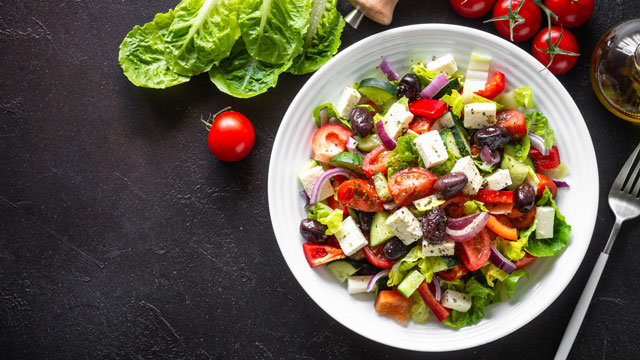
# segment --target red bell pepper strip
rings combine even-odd
[[[346,258],[346,256],[340,248],[333,247],[333,246],[309,243],[303,243],[303,251],[306,259],[311,267],[314,267],[325,264],[329,262],[341,259]]]
[[[505,90],[506,86],[506,82],[505,75],[498,71],[497,71],[492,74],[492,77],[486,82],[484,90],[479,90],[473,93],[488,99],[493,99]]]
[[[537,172],[546,170],[553,169],[559,166],[561,162],[560,157],[557,146],[553,146],[550,150],[549,155],[544,155],[538,150],[532,147],[529,152],[529,155],[533,161],[535,167]]]
[[[447,103],[443,101],[439,100],[427,99],[420,99],[409,103],[409,111],[417,116],[422,116],[430,118],[437,118],[443,115],[447,110]]]
[[[494,204],[498,203],[505,204],[509,204],[513,203],[514,199],[514,191],[507,191],[485,190],[479,190],[477,194],[473,198],[484,203],[490,203]]]
[[[439,321],[442,321],[447,318],[450,314],[450,310],[444,307],[441,302],[437,301],[434,295],[435,290],[432,284],[427,284],[424,280],[418,288],[418,291],[423,300],[427,305],[434,313]]]

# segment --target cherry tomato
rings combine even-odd
[[[490,245],[490,237],[485,227],[476,236],[470,240],[456,244],[459,249],[457,252],[461,260],[468,270],[473,271],[480,269],[488,261],[491,252]]]
[[[348,207],[342,204],[338,201],[336,200],[334,196],[330,196],[327,200],[327,202],[328,206],[335,210],[337,209],[342,211],[344,215],[349,215],[349,211]]]
[[[219,159],[223,161],[239,161],[248,155],[254,145],[255,139],[255,134],[254,129],[250,121],[243,115],[234,111],[227,111],[221,113],[214,119],[208,134],[208,145],[211,152]]]
[[[324,245],[308,243],[303,243],[303,252],[307,261],[311,267],[315,267],[336,260],[346,258],[346,256],[340,248],[336,248],[328,245]]]
[[[496,116],[497,125],[506,128],[511,134],[511,140],[521,140],[527,133],[526,119],[522,113],[517,110],[511,109],[509,110],[503,110],[497,113]]]
[[[457,265],[452,268],[442,271],[438,272],[437,274],[442,280],[449,281],[454,281],[463,276],[468,272],[467,268],[463,265]]]
[[[314,159],[327,164],[334,156],[346,150],[346,146],[349,138],[353,134],[345,126],[338,124],[333,124],[326,124],[315,131],[312,140],[312,147],[314,154]]]
[[[384,145],[380,145],[367,154],[364,158],[362,167],[365,175],[371,178],[377,173],[387,174],[387,160],[391,152]]]
[[[565,28],[571,28],[579,26],[586,22],[591,16],[594,10],[594,0],[545,0],[543,4],[559,18],[555,19],[552,18],[552,22],[557,25],[561,25]]]
[[[380,246],[370,247],[368,245],[363,248],[364,254],[367,260],[373,265],[379,268],[385,269],[389,269],[393,266],[394,262],[388,259],[384,256],[383,251],[384,245]]]
[[[557,146],[554,145],[550,150],[549,155],[542,155],[542,153],[535,148],[531,147],[529,151],[529,155],[533,161],[536,171],[542,171],[546,170],[553,169],[559,166],[561,162],[559,152]]]
[[[492,8],[496,0],[450,0],[450,3],[456,13],[464,17],[471,18],[478,18],[483,16],[487,14]]]
[[[561,28],[557,26],[551,26],[551,35],[550,39],[553,44],[557,42],[562,32],[563,36],[558,45],[559,49],[572,52],[577,54],[579,51],[577,40],[569,30]],[[541,52],[548,49],[547,39],[549,38],[549,29],[543,28],[535,37],[532,44],[532,55],[546,67],[550,61],[550,54]],[[553,74],[561,74],[570,70],[575,64],[577,62],[578,56],[574,56],[563,54],[555,54],[553,61],[548,68]]]
[[[418,167],[412,167],[396,172],[390,176],[388,186],[395,203],[401,206],[405,206],[416,200],[427,196],[433,193],[433,187],[438,178],[435,175],[429,171]]]
[[[488,99],[493,99],[505,90],[506,86],[506,79],[504,74],[498,71],[497,71],[492,74],[492,76],[487,82],[484,89],[474,92],[478,95]]]
[[[525,256],[521,259],[517,261],[512,261],[515,265],[517,270],[525,267],[533,263],[536,258],[536,257],[530,254],[525,251]]]
[[[377,196],[374,186],[365,180],[359,179],[350,179],[340,185],[337,190],[337,198],[342,204],[360,211],[371,212],[379,212],[384,211],[383,203]]]
[[[535,204],[530,211],[526,213],[521,212],[514,206],[509,214],[507,214],[507,217],[513,226],[520,230],[528,228],[532,225],[535,219],[536,211],[536,207]]]
[[[419,134],[422,134],[430,131],[435,120],[435,119],[426,118],[424,117],[416,116],[410,123],[409,125],[409,129]]]
[[[541,14],[539,8],[534,4],[532,0],[523,0],[524,2],[518,13],[524,20],[524,22],[513,27],[513,38],[511,38],[510,29],[510,24],[509,20],[502,20],[494,21],[494,25],[499,34],[504,38],[516,42],[520,42],[525,41],[534,36],[540,27],[541,23]],[[493,9],[492,14],[493,18],[507,16],[510,2],[512,1],[511,10],[514,11],[518,7],[521,2],[520,0],[498,0]]]
[[[537,188],[536,194],[536,198],[540,198],[541,197],[543,193],[545,188],[548,188],[551,193],[553,198],[555,198],[557,193],[557,186],[551,179],[544,175],[539,173],[535,173],[539,181],[539,184]]]

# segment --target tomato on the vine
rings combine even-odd
[[[224,110],[212,117],[212,123],[205,122],[209,130],[207,141],[210,151],[219,159],[223,161],[239,161],[248,155],[254,145],[255,139],[255,134],[254,129],[251,123],[245,116],[238,112]]]
[[[456,13],[464,17],[471,18],[478,18],[483,16],[487,14],[492,8],[496,0],[450,0],[450,3]]]
[[[499,34],[504,38],[516,42],[520,42],[525,41],[534,36],[540,27],[541,23],[541,15],[540,10],[536,4],[531,0],[498,0],[493,9],[492,14],[493,18],[487,21],[494,22],[494,25]]]
[[[557,19],[552,18],[552,22],[557,25],[561,25],[565,28],[571,28],[579,26],[586,22],[591,16],[594,10],[594,0],[545,0],[544,5],[557,16]]]
[[[554,74],[561,74],[566,72],[574,66],[578,58],[579,47],[576,39],[570,31],[557,26],[550,26],[549,29],[545,28],[540,31],[533,40],[532,47],[532,55],[550,70]],[[548,38],[552,44],[551,54],[547,52],[549,48]],[[572,53],[575,55],[568,55]]]

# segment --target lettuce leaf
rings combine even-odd
[[[476,279],[471,278],[466,282],[465,291],[472,299],[472,307],[466,312],[460,312],[456,310],[451,311],[450,315],[442,322],[453,328],[460,328],[472,325],[480,321],[484,316],[484,311],[486,306],[491,303],[496,294],[493,291],[479,283]]]
[[[555,211],[554,227],[554,234],[552,238],[546,239],[537,239],[534,233],[530,236],[526,245],[525,250],[532,255],[539,257],[556,255],[564,249],[568,243],[571,231],[571,226],[567,224],[565,218],[560,212],[548,188],[545,188],[543,195],[537,203],[538,206],[549,206],[553,207]]]
[[[141,27],[136,25],[126,36],[120,46],[119,53],[119,62],[123,70],[125,75],[134,85],[142,87],[162,89],[189,81],[189,77],[178,74],[170,69],[165,60],[165,49],[164,37],[175,17],[172,9],[168,13],[164,14],[160,13],[155,16],[154,21],[148,23]]]
[[[220,91],[239,98],[246,98],[258,95],[266,91],[277,84],[278,77],[282,73],[290,66],[291,61],[285,64],[274,65],[254,59],[246,50],[243,41],[238,41],[234,46],[230,55],[209,71],[209,75],[210,79]]]
[[[496,104],[496,111],[500,111],[505,109],[504,105],[492,100],[483,97],[479,95],[473,95],[472,99],[469,103],[492,103]]]
[[[315,206],[309,210],[307,218],[309,219],[316,220],[328,227],[328,228],[325,232],[326,235],[332,235],[336,233],[340,228],[341,224],[343,220],[343,215],[342,211],[338,209],[334,210],[326,204],[320,202],[315,204]]]
[[[237,7],[239,2],[235,0],[183,0],[175,9],[175,19],[168,30],[164,39],[165,43],[165,59],[171,70],[184,75],[196,75],[209,70],[212,66],[228,56],[240,34],[237,19]]]
[[[555,142],[554,132],[548,124],[548,120],[542,113],[538,111],[533,112],[528,114],[525,117],[530,125],[529,126],[530,131],[540,136],[544,139],[544,143],[547,148],[551,148]]]
[[[417,291],[410,296],[409,301],[410,299],[409,308],[409,312],[411,319],[414,323],[426,323],[428,319],[429,313],[429,309],[422,298]]]
[[[337,51],[341,43],[340,36],[346,22],[336,8],[337,0],[314,0],[311,12],[310,19],[302,49],[302,53],[295,58],[292,65],[288,70],[288,72],[298,75],[306,74],[317,70],[333,56]]]
[[[406,168],[419,166],[424,167],[424,164],[417,149],[413,144],[413,139],[409,136],[402,136],[398,139],[396,148],[392,150],[387,160],[388,176],[390,176],[396,172]]]
[[[395,263],[391,269],[389,275],[389,279],[387,285],[391,287],[397,285],[403,280],[407,273],[411,269],[418,264],[419,260],[423,259],[426,255],[423,255],[421,246],[418,245],[413,248],[402,258]]]
[[[503,271],[490,262],[489,264],[482,267],[481,270],[485,277],[486,281],[489,286],[494,287],[495,283],[494,282],[495,280],[502,281],[507,278],[509,274]]]
[[[272,64],[281,64],[289,62],[296,56],[301,53],[310,19],[309,15],[313,5],[312,0],[273,0],[269,1],[257,0],[242,0],[239,12],[239,25],[243,40],[249,53],[255,59]]]
[[[414,205],[418,211],[422,211],[423,212],[428,211],[432,209],[445,203],[446,201],[447,200],[440,199],[437,195],[433,194],[435,195],[430,195],[424,198],[414,201]]]
[[[513,272],[506,277],[502,282],[505,288],[508,299],[513,295],[516,286],[519,280],[523,276],[529,277],[529,273],[524,269],[518,269]]]
[[[514,241],[505,240],[501,241],[500,250],[502,254],[510,260],[516,261],[522,259],[525,255],[523,248],[527,243],[530,236],[535,230],[537,222],[535,219],[533,223],[529,228],[524,230],[520,230],[518,240]]]
[[[410,67],[410,72],[418,76],[421,82],[423,88],[433,80],[436,76],[436,72],[427,69],[426,65],[420,61]]]
[[[464,206],[464,215],[468,215],[480,212],[489,212],[484,205],[484,203],[480,201],[476,200],[470,200],[466,202],[465,202],[463,206]]]
[[[455,116],[459,118],[461,116],[464,105],[463,102],[464,97],[456,90],[452,90],[451,95],[446,95],[438,100],[444,101],[451,107],[451,111]]]
[[[350,131],[352,128],[349,120],[342,119],[335,108],[331,103],[326,103],[318,106],[313,109],[312,114],[314,118],[317,127],[321,127],[321,119],[320,112],[323,108],[327,108],[328,118],[330,119],[334,117],[338,119],[343,126],[347,127]],[[365,105],[372,108],[370,105]],[[359,107],[359,105],[355,107]]]
[[[532,108],[535,106],[533,100],[533,93],[531,87],[524,87],[518,88],[513,90],[515,103],[519,107]]]

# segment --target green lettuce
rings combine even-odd
[[[504,105],[492,100],[488,99],[476,94],[472,96],[472,101],[471,99],[470,103],[492,103],[496,104],[496,111],[500,111],[505,109]]]
[[[469,200],[464,203],[464,215],[468,215],[480,212],[489,212],[484,205],[484,203],[480,201],[476,200]]]
[[[539,257],[556,255],[564,249],[568,243],[571,231],[571,226],[566,222],[565,218],[560,212],[548,188],[545,188],[543,195],[537,203],[538,206],[550,206],[554,208],[555,213],[553,237],[548,239],[537,239],[534,232],[529,238],[525,250],[532,255]]]
[[[465,291],[472,299],[472,307],[466,312],[460,312],[456,310],[451,311],[450,315],[442,322],[453,328],[460,328],[472,325],[480,321],[484,316],[485,307],[494,299],[495,293],[490,289],[484,286],[473,277],[466,282]]]
[[[243,40],[249,53],[255,59],[272,64],[281,64],[290,62],[294,57],[301,53],[310,19],[309,18],[313,4],[312,0],[242,0],[239,12],[239,25]]]
[[[430,195],[424,198],[416,200],[414,203],[414,205],[418,211],[424,212],[432,209],[445,203],[447,201],[443,199],[440,199],[437,195],[433,194],[435,195]]]
[[[527,121],[530,125],[529,126],[530,131],[540,136],[544,139],[544,144],[547,148],[551,148],[555,142],[554,132],[548,124],[548,120],[542,113],[538,111],[533,112],[528,114],[525,117]]]
[[[219,90],[230,95],[241,98],[248,98],[263,93],[276,85],[279,75],[282,73],[290,66],[291,62],[284,64],[275,65],[257,60],[250,55],[246,50],[243,42],[239,41],[234,46],[230,55],[209,71],[210,80],[214,83]]]
[[[334,210],[326,204],[320,202],[315,204],[315,206],[309,210],[307,218],[309,219],[316,220],[328,227],[328,228],[325,232],[326,235],[332,235],[336,233],[340,228],[341,224],[343,220],[343,215],[342,210],[338,209]]]
[[[183,83],[189,81],[190,77],[181,75],[171,70],[165,61],[164,38],[166,33],[175,17],[172,9],[167,14],[157,14],[152,22],[148,23],[141,27],[139,26],[134,27],[127,35],[120,46],[119,53],[119,61],[125,75],[134,85],[143,87],[160,89]]]
[[[398,139],[396,147],[389,155],[387,162],[388,176],[390,176],[394,173],[403,169],[417,166],[424,167],[424,164],[416,147],[414,146],[412,138],[409,136],[402,136]]]
[[[409,312],[411,319],[414,323],[426,323],[428,319],[429,313],[429,309],[420,295],[417,291],[410,296],[409,301],[410,299],[409,308]]]
[[[295,58],[292,65],[288,70],[288,72],[298,75],[309,73],[317,70],[333,56],[337,51],[341,43],[340,36],[346,22],[336,8],[337,0],[314,0],[313,7],[311,11],[310,19],[302,49],[302,53]]]
[[[517,107],[533,108],[535,106],[533,100],[533,93],[531,87],[523,87],[521,88],[513,89],[514,99]]]
[[[389,279],[387,285],[390,287],[394,286],[400,283],[404,278],[409,270],[411,270],[414,266],[418,265],[418,262],[426,256],[422,254],[422,249],[420,245],[418,245],[413,248],[402,258],[397,261],[392,267],[389,274]]]
[[[490,263],[480,268],[485,277],[486,281],[489,286],[494,287],[495,283],[494,282],[495,280],[502,281],[507,278],[509,274],[503,271],[491,263]]]
[[[505,288],[508,299],[513,295],[516,286],[521,277],[525,275],[529,279],[529,273],[524,269],[518,269],[513,272],[506,277],[502,282]]]
[[[240,0],[184,0],[175,8],[175,19],[168,30],[164,39],[165,45],[165,59],[171,70],[184,75],[196,75],[209,70],[212,66],[228,56],[240,34],[237,19],[237,8]]]
[[[321,127],[321,119],[320,112],[323,108],[327,108],[327,113],[329,120],[333,117],[337,118],[340,122],[350,130],[353,130],[349,121],[341,118],[334,106],[330,103],[326,103],[318,106],[313,109],[312,114],[314,118],[317,127]],[[367,105],[368,106],[372,108],[371,106]],[[359,107],[360,105],[356,106]]]
[[[421,61],[419,61],[410,67],[410,72],[418,76],[420,80],[423,87],[430,83],[437,75],[435,71],[429,70],[427,68]]]
[[[452,90],[450,94],[444,96],[438,100],[444,101],[451,107],[451,111],[455,116],[459,118],[461,116],[464,105],[463,102],[464,97],[456,90]]]

